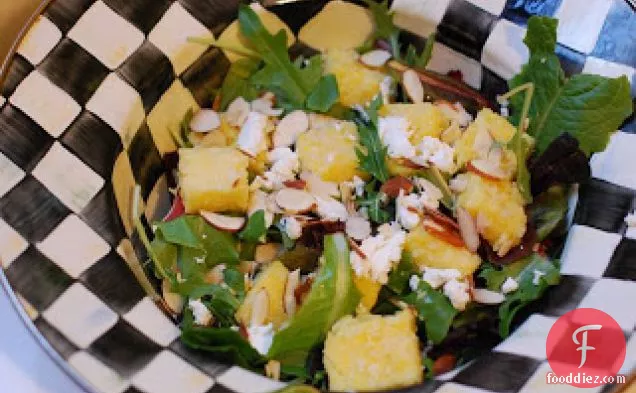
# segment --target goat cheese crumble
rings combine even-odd
[[[375,236],[363,240],[359,250],[366,256],[364,258],[355,251],[351,251],[351,263],[356,275],[368,277],[382,284],[388,283],[388,275],[394,264],[398,262],[401,258],[402,250],[406,237],[406,232],[400,229],[396,230],[390,227],[381,231]]]
[[[273,326],[270,322],[270,324],[260,326],[260,325],[253,326],[247,327],[248,340],[252,346],[258,352],[262,355],[266,355],[272,345],[274,333]]]
[[[205,326],[209,325],[212,322],[213,316],[207,307],[198,299],[196,300],[189,300],[188,305],[192,312],[194,318],[194,322],[196,325]]]

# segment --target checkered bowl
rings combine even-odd
[[[162,156],[175,149],[167,130],[177,126],[187,109],[210,106],[210,90],[218,87],[229,64],[221,51],[185,42],[187,37],[218,34],[235,18],[238,0],[54,0],[34,23],[11,62],[0,90],[0,257],[3,267],[0,279],[51,356],[90,392],[133,393],[267,392],[280,388],[280,384],[233,366],[218,363],[205,354],[191,351],[180,343],[178,325],[163,314],[137,282],[146,272],[131,268],[147,258],[129,217],[133,184],[141,184],[145,223],[161,217],[168,210],[167,185]],[[625,226],[624,217],[635,209],[636,190],[636,121],[632,118],[613,136],[608,150],[592,158],[593,179],[581,186],[571,202],[571,227],[562,257],[563,284],[552,289],[511,336],[482,357],[409,392],[543,392],[546,371],[545,338],[555,318],[576,307],[596,307],[616,318],[628,338],[627,360],[620,373],[629,373],[636,364],[636,308],[628,304],[636,295],[636,229]],[[518,71],[529,55],[522,41],[528,16],[538,14],[560,18],[558,54],[566,73],[596,73],[608,76],[628,75],[636,93],[636,13],[622,0],[561,0],[392,0],[397,23],[418,38],[438,31],[430,69],[442,73],[459,69],[467,83],[490,98],[507,90],[506,80]],[[304,1],[271,7],[295,32],[324,6],[326,1]]]

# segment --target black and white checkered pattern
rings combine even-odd
[[[188,36],[217,36],[235,18],[238,1],[160,0],[55,0],[34,24],[11,64],[0,94],[0,256],[6,277],[42,336],[97,393],[145,393],[268,392],[282,385],[235,367],[219,364],[205,354],[189,350],[180,343],[178,328],[140,288],[126,261],[143,260],[144,253],[129,217],[132,186],[141,184],[146,223],[165,213],[167,189],[162,156],[176,148],[169,134],[188,110],[210,105],[210,91],[217,87],[230,62],[220,51],[185,42]],[[636,183],[636,121],[632,118],[613,138],[607,152],[592,157],[593,177],[572,199],[573,223],[563,255],[563,284],[552,289],[520,327],[490,353],[426,385],[405,390],[416,392],[544,392],[545,375],[550,369],[546,361],[545,340],[550,327],[557,317],[576,307],[596,307],[615,317],[628,338],[627,360],[621,372],[626,373],[636,367],[636,312],[624,302],[636,298],[636,229],[627,227],[623,218],[635,209]],[[636,14],[621,0],[574,0],[392,0],[397,23],[415,37],[438,33],[429,69],[443,73],[459,70],[467,83],[490,98],[507,90],[506,80],[519,71],[529,55],[522,41],[529,15],[550,15],[560,19],[558,53],[567,74],[586,72],[612,76],[627,74],[636,90]],[[324,5],[325,1],[312,1],[271,8],[296,31]]]

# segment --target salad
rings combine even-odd
[[[589,156],[604,149],[612,132],[631,114],[632,106],[627,78],[609,79],[592,75],[565,76],[555,52],[557,20],[532,16],[525,40],[531,59],[509,83],[511,90],[490,101],[453,78],[426,71],[435,38],[431,35],[424,46],[405,45],[385,3],[367,2],[368,8],[334,0],[299,32],[300,44],[277,16],[259,7],[240,6],[237,20],[217,39],[191,38],[195,42],[220,48],[232,62],[221,87],[214,94],[213,107],[187,113],[179,130],[171,130],[179,150],[170,156],[174,164],[173,206],[169,214],[147,234],[136,210],[132,215],[156,276],[161,280],[165,307],[181,322],[183,344],[279,380],[293,381],[336,391],[380,390],[412,385],[466,362],[510,333],[522,310],[560,282],[558,252],[565,231],[569,186],[590,177]],[[332,18],[346,19],[354,26],[352,36],[334,37]]]

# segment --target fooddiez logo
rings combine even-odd
[[[610,383],[625,383],[625,375],[617,375],[625,359],[626,345],[624,333],[617,322],[608,314],[600,310],[589,308],[583,308],[571,311],[559,318],[551,328],[547,338],[546,351],[548,361],[552,370],[546,377],[546,384],[567,384],[577,387],[586,388],[599,386]]]

